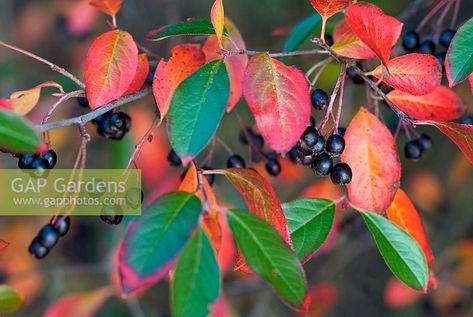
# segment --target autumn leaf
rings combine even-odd
[[[109,15],[113,17],[120,11],[122,4],[123,0],[90,0],[89,4]]]
[[[128,88],[124,95],[132,94],[133,93],[141,89],[141,88],[145,82],[147,76],[149,71],[149,62],[146,54],[140,54],[138,57],[138,64],[134,79]]]
[[[372,71],[372,75],[382,80],[387,84],[394,88],[413,95],[424,95],[433,91],[436,87],[440,85],[442,76],[442,68],[435,56],[428,54],[419,54],[415,53],[400,56],[388,61],[387,66],[390,72],[388,76],[383,76],[383,66],[379,66]]]
[[[9,110],[7,111],[12,111],[13,109],[12,103],[11,103],[10,99],[2,98],[0,98],[0,109]]]
[[[412,289],[395,277],[391,277],[386,285],[384,292],[384,302],[386,306],[392,309],[399,309],[410,306],[412,304],[422,296],[424,295],[422,291]]]
[[[345,7],[352,1],[350,0],[310,0],[310,1],[312,5],[315,9],[325,20],[329,18],[335,14],[340,11]]]
[[[84,75],[87,96],[91,108],[95,109],[108,103],[120,97],[126,93],[135,76],[138,64],[138,49],[131,35],[124,31],[118,30],[114,30],[103,34],[94,41],[88,51],[86,61]]]
[[[371,49],[380,59],[383,64],[386,65],[389,59],[392,47],[399,37],[402,29],[403,24],[393,17],[387,15],[378,7],[372,4],[359,2],[359,3],[350,4],[345,11],[345,20],[355,35]]]
[[[409,94],[399,90],[394,90],[388,93],[387,96],[394,104],[399,109],[413,119],[420,120],[443,120],[448,121],[457,119],[462,116],[466,109],[465,105],[461,99],[454,91],[447,87],[441,86],[437,86],[433,91],[427,94],[419,96]]]
[[[288,151],[297,141],[307,126],[310,117],[311,107],[308,84],[304,75],[300,70],[294,67],[289,67],[277,60],[271,58],[268,53],[260,53],[251,58],[244,76],[243,83],[243,94],[255,118],[258,128],[273,150],[280,152]]]
[[[242,82],[246,67],[248,63],[248,58],[247,54],[236,54],[238,55],[227,56],[225,59],[225,63],[228,73],[230,81],[230,94],[227,106],[225,111],[229,112],[234,108],[240,99],[242,94]],[[229,50],[247,50],[243,39],[239,31],[234,24],[234,23],[227,18],[225,21],[225,27],[228,32],[228,37],[223,37],[222,44],[223,48]],[[202,51],[205,55],[206,63],[217,59],[221,59],[222,57],[218,52],[219,48],[219,44],[216,36],[209,36],[202,48]]]
[[[347,186],[349,202],[357,209],[364,209],[380,213],[384,213],[391,203],[400,185],[401,167],[396,145],[393,137],[391,133],[383,123],[365,108],[361,108],[352,120],[347,128],[345,136],[346,147],[341,156],[341,161],[347,163],[351,168],[353,172],[352,180]]]
[[[215,0],[215,1],[211,9],[211,13],[210,15],[212,24],[214,28],[216,36],[221,47],[222,44],[223,34],[225,19],[223,1],[221,0]]]
[[[53,81],[49,81],[38,85],[30,89],[22,91],[16,91],[10,95],[11,106],[13,111],[20,115],[26,115],[37,105],[40,98],[40,95],[42,88],[49,87],[55,87],[59,89],[62,94],[64,92],[62,86],[57,83]]]
[[[98,289],[81,293],[75,293],[67,295],[50,305],[44,314],[44,317],[92,317],[96,315],[96,313],[101,307],[107,298],[113,294],[111,287],[103,287]]]
[[[434,258],[427,237],[421,218],[414,205],[408,196],[400,187],[397,191],[393,201],[387,210],[386,213],[388,219],[403,229],[416,240],[423,251],[428,265],[431,266]]]
[[[321,317],[326,316],[329,311],[333,308],[337,301],[339,296],[339,292],[333,284],[329,282],[322,282],[314,285],[310,288],[309,293],[310,302],[307,313],[302,314],[299,316]]]
[[[461,124],[452,122],[440,121],[422,121],[417,124],[423,124],[432,125],[439,129],[443,133],[453,141],[460,149],[473,165],[473,125]]]
[[[338,54],[342,56],[351,58],[360,59],[370,59],[375,57],[376,53],[371,50],[368,46],[361,41],[351,29],[344,19],[341,19],[335,27],[333,34],[334,43],[331,48]]]
[[[160,61],[157,67],[153,81],[153,94],[162,118],[166,115],[169,109],[170,103],[175,90],[183,80],[205,63],[205,57],[200,49],[199,45],[189,44],[182,44],[176,46],[171,49],[171,57],[167,62],[163,60]]]

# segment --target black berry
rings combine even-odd
[[[53,226],[57,231],[61,237],[66,235],[70,228],[71,220],[69,216],[64,217],[59,215],[53,223],[53,219],[55,218],[51,219],[51,223]]]
[[[421,43],[419,48],[418,50],[420,53],[434,55],[435,53],[435,44],[430,40],[426,40]]]
[[[39,243],[45,247],[50,249],[55,246],[58,240],[60,235],[58,231],[52,224],[47,224],[42,228],[38,234],[37,239]]]
[[[57,156],[56,152],[52,149],[49,149],[40,155],[40,158],[42,158],[48,161],[49,167],[50,168],[54,168],[57,162]]]
[[[353,83],[359,85],[364,84],[365,81],[364,80],[359,74],[357,74],[354,67],[347,67],[346,72],[347,75]],[[357,66],[359,69],[361,65],[357,64]]]
[[[326,92],[320,89],[314,89],[311,94],[311,102],[314,109],[319,110],[325,110],[327,107],[329,103],[329,98]]]
[[[419,140],[409,140],[405,145],[404,149],[404,153],[406,158],[412,160],[417,160],[421,157],[422,153],[422,145],[417,141]]]
[[[304,154],[306,153],[299,152],[299,161],[304,165],[311,165],[315,158],[312,153]]]
[[[299,140],[297,144],[297,149],[301,152],[306,153],[310,153],[313,147],[316,143],[318,138],[318,133],[316,129],[311,127],[307,127],[306,129]]]
[[[275,176],[279,175],[281,171],[281,166],[277,159],[271,158],[267,160],[265,166],[266,170],[270,175]]]
[[[121,209],[119,206],[109,205],[104,205],[102,209],[102,212],[100,218],[102,221],[108,224],[117,225],[121,223],[123,219],[123,217]]]
[[[466,115],[456,121],[461,124],[473,125],[473,115]]]
[[[410,52],[415,51],[419,48],[420,44],[420,38],[419,34],[415,31],[409,31],[409,32],[405,34],[402,40],[402,45],[405,50]]]
[[[239,155],[237,154],[235,154],[228,157],[227,162],[227,168],[245,168],[246,164],[245,165],[245,160]]]
[[[314,161],[311,166],[313,171],[318,175],[323,176],[327,176],[330,172],[332,168],[333,164],[332,157],[326,153],[323,153],[316,156]]]
[[[34,257],[37,259],[42,259],[47,256],[47,255],[49,252],[49,248],[46,247],[39,243],[38,239],[36,237],[31,243],[28,249],[29,253]]]
[[[21,169],[30,169],[33,162],[36,160],[37,156],[38,155],[32,154],[24,154],[19,157],[18,166]]]
[[[334,44],[334,40],[332,36],[328,34],[325,34],[324,39],[325,37],[325,42],[328,46],[332,46]]]
[[[337,134],[333,134],[327,139],[325,148],[327,153],[332,156],[335,157],[339,156],[343,151],[345,147],[345,141],[343,137]]]
[[[347,128],[342,127],[338,127],[337,130],[336,134],[343,136],[345,135],[346,129]]]
[[[131,126],[131,119],[127,113],[121,112],[108,112],[92,120],[93,123],[97,125],[97,132],[101,135],[109,139],[116,140],[121,140],[129,130]]]
[[[80,106],[84,108],[89,108],[89,103],[87,98],[85,97],[77,97],[77,101]]]
[[[456,32],[455,30],[449,29],[445,29],[441,34],[439,38],[439,44],[447,48],[449,47],[452,40]]]
[[[167,157],[167,161],[169,162],[171,166],[178,166],[182,165],[182,161],[181,159],[173,149],[172,148]]]
[[[31,164],[30,168],[34,170],[33,173],[34,175],[39,177],[47,175],[46,174],[48,169],[50,169],[50,167],[49,163],[46,159],[39,157],[40,158],[36,158]]]
[[[417,140],[419,145],[420,145],[422,152],[424,152],[431,149],[432,147],[432,139],[426,134],[421,134],[419,138]]]
[[[296,147],[295,146],[291,148],[291,149],[288,153],[288,155],[290,159],[293,163],[298,163],[299,161],[299,153]]]
[[[352,171],[349,165],[345,163],[339,163],[335,165],[334,165],[330,173],[331,181],[335,184],[340,185],[344,185],[350,183],[352,178]]]
[[[316,153],[321,153],[325,148],[326,142],[325,138],[321,135],[320,134],[317,140],[317,141],[313,147],[313,151]]]

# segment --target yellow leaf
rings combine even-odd
[[[37,104],[40,97],[41,89],[45,87],[57,87],[63,93],[63,87],[57,83],[52,81],[47,82],[43,83],[32,88],[27,90],[22,91],[18,91],[11,94],[10,98],[12,106],[14,112],[20,115],[25,115],[29,113]]]
[[[216,0],[213,5],[211,9],[211,20],[220,46],[222,45],[223,33],[225,20],[224,15],[224,9],[222,0]]]

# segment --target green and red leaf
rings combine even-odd
[[[135,76],[138,64],[138,49],[130,34],[121,30],[113,30],[99,36],[92,44],[88,51],[85,65],[84,76],[87,97],[91,108],[95,109],[108,103],[120,97],[126,93]]]
[[[387,15],[378,7],[372,4],[359,2],[357,3],[350,4],[345,11],[345,20],[350,27],[353,33],[375,53],[384,65],[386,65],[390,57],[392,47],[397,41],[401,33],[403,24],[392,16]]]
[[[201,212],[201,204],[198,198],[191,193],[183,192],[172,192],[161,197],[153,203],[146,209],[141,217],[137,217],[129,226],[126,234],[119,248],[118,259],[119,274],[123,291],[127,293],[132,291],[155,283],[164,277],[174,265],[180,252],[184,247],[198,223]]]
[[[268,53],[260,53],[251,58],[244,76],[243,83],[243,94],[255,118],[257,125],[263,136],[268,142],[271,148],[278,152],[284,152],[290,150],[292,146],[296,143],[307,126],[310,117],[311,107],[309,92],[309,86],[303,73],[298,69],[294,67],[290,67],[277,60],[271,58]]]
[[[347,186],[349,202],[356,208],[374,211],[380,213],[384,213],[391,203],[400,185],[401,167],[396,145],[392,134],[382,122],[364,108],[361,108],[348,126],[345,136],[346,147],[340,158],[351,167],[353,174],[352,180]]]
[[[435,56],[428,54],[419,54],[415,53],[400,56],[388,61],[387,64],[390,73],[387,75],[383,74],[383,66],[379,66],[373,70],[372,75],[379,79],[382,79],[385,83],[394,88],[413,95],[424,95],[431,92],[440,85],[442,76],[442,68],[439,62]]]
[[[399,109],[413,119],[418,120],[435,120],[448,121],[457,119],[462,116],[466,109],[466,107],[461,98],[450,88],[442,86],[437,86],[433,91],[427,94],[419,96],[409,94],[399,90],[394,90],[388,93],[387,96],[394,104]]]
[[[98,289],[81,293],[75,293],[67,295],[61,298],[48,307],[43,317],[94,317],[108,297],[113,296],[113,290],[109,287],[103,287]]]
[[[205,57],[200,48],[199,45],[191,44],[181,44],[171,48],[171,57],[167,62],[163,59],[158,63],[154,77],[152,86],[153,90],[153,94],[160,113],[161,118],[163,118],[167,115],[174,92],[181,82],[205,63]]]
[[[138,65],[136,71],[135,76],[132,82],[128,88],[124,95],[132,94],[133,93],[141,89],[145,82],[150,68],[148,59],[146,54],[143,53],[138,56]]]
[[[445,63],[446,72],[450,88],[465,80],[473,71],[473,47],[471,44],[473,41],[473,18],[471,18],[463,25],[458,29],[453,39],[447,52]]]

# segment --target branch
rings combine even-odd
[[[76,84],[82,88],[85,88],[85,84],[75,76],[66,70],[51,62],[32,53],[1,41],[0,40],[0,45],[24,55],[29,57],[49,66],[52,70],[59,73],[75,82]]]
[[[160,120],[161,118],[159,112],[156,112],[156,114],[151,126],[148,130],[143,136],[137,145],[136,145],[134,150],[130,158],[126,167],[126,169],[130,169],[133,164],[136,164],[136,160],[137,160],[146,141],[147,141],[151,142],[154,130],[159,126],[162,121]]]
[[[114,101],[94,110],[83,115],[59,121],[43,124],[36,125],[35,128],[40,132],[44,132],[53,129],[73,125],[79,125],[84,124],[111,110],[123,105],[140,99],[151,94],[151,87],[146,87],[135,93],[130,95],[124,96]]]
[[[272,53],[265,51],[243,50],[230,51],[225,54],[228,58],[228,56],[241,55],[246,54],[250,56],[255,55],[261,53],[268,53],[270,57],[276,58],[294,56],[313,55],[322,54],[324,55],[329,54],[324,50],[317,49],[314,49],[310,50],[305,50],[288,52],[284,52]]]

